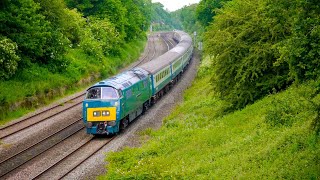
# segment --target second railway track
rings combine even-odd
[[[0,131],[0,139],[4,139],[5,138],[16,133],[17,132],[35,125],[48,119],[58,115],[77,106],[81,104],[83,99],[84,93],[71,99],[65,102],[58,105],[54,106],[39,113],[24,119],[8,125],[1,128]],[[55,110],[53,109],[57,109],[57,112],[49,112]],[[78,100],[75,102],[73,101]]]

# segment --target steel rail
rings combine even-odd
[[[37,116],[45,113],[58,107],[59,107],[68,102],[70,102],[76,99],[81,97],[82,96],[86,94],[84,93],[80,95],[66,101],[62,103],[59,103],[59,104],[45,110],[31,116],[15,122],[4,126],[0,126],[0,130],[6,129],[24,121],[28,120]]]
[[[81,127],[71,134],[62,138],[58,141],[56,143],[52,144],[45,149],[41,152],[27,160],[28,161],[23,162],[17,166],[16,166],[8,171],[0,175],[0,178],[10,173],[14,170],[20,167],[25,164],[31,160],[35,158],[52,148],[68,138],[77,133],[85,128],[86,127]],[[55,133],[45,138],[44,138],[40,141],[24,149],[5,159],[0,162],[0,165],[4,163],[28,150],[29,150],[39,144],[63,131],[69,127],[70,127],[75,124],[82,120],[82,118],[81,118],[71,123],[67,126]]]
[[[71,169],[67,171],[69,172],[64,173],[63,175],[58,178],[59,179],[61,179],[65,177],[74,170],[82,164],[96,153],[100,150],[106,145],[112,141],[115,137],[114,135],[112,138],[108,139],[108,141],[103,144],[103,145],[98,148],[88,156],[84,159],[78,163],[76,163],[78,164]]]
[[[3,139],[16,133],[19,131],[26,129],[37,124],[39,124],[39,123],[51,118],[56,116],[64,112],[77,106],[81,104],[83,102],[78,102],[80,103],[77,103],[69,107],[62,110],[47,117],[42,119],[41,120],[30,124],[24,127],[18,129],[18,130],[11,132],[8,133],[3,135],[0,135],[0,139]],[[18,123],[24,122],[25,121],[22,121]],[[80,97],[79,95],[78,97]]]
[[[168,52],[170,49],[170,48],[169,44],[168,44],[166,39],[164,38],[162,34],[160,36],[163,40],[167,46],[168,51],[167,49]]]
[[[154,47],[152,48],[153,50],[153,54],[149,61],[150,61],[154,58],[156,51],[154,40],[154,39],[152,36],[153,40],[152,42],[153,46],[151,46],[148,44],[148,47],[146,55],[134,66],[133,67],[132,69],[136,67],[146,60],[150,53],[151,49],[151,47]]]
[[[51,169],[55,167],[60,163],[77,152],[77,151],[81,149],[87,145],[92,141],[93,137],[90,138],[92,139],[90,139],[79,147],[58,161],[51,165],[50,166],[39,173],[34,177],[31,179],[37,179],[41,176],[47,172]],[[66,173],[64,173],[62,177],[58,178],[60,179],[67,175],[70,172],[80,165],[81,164],[86,160],[88,159],[97,152],[101,149],[113,139],[115,138],[115,136],[111,138],[93,152],[83,160],[71,169],[71,171],[70,170]]]

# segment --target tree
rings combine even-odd
[[[204,27],[208,26],[211,21],[212,23],[213,18],[216,14],[217,9],[220,9],[223,5],[223,3],[228,1],[230,0],[201,0],[197,7],[196,14],[198,20]]]
[[[75,8],[72,10],[68,9],[64,1],[65,0],[57,0],[53,1],[49,0],[36,0],[34,1],[39,3],[41,8],[40,11],[46,18],[51,24],[55,31],[57,31],[61,33],[74,45],[78,44],[80,42],[81,38],[81,34],[83,33],[81,29],[83,28],[85,24],[85,20],[82,16],[82,14],[78,13]]]
[[[284,0],[257,1],[243,0],[234,0],[225,4],[211,25],[207,28],[205,47],[206,45],[206,52],[213,58],[213,85],[215,90],[220,93],[221,97],[231,102],[233,108],[241,108],[270,93],[284,89],[294,82],[298,83],[310,79],[318,78],[320,70],[319,47],[320,36],[319,23],[319,4],[315,1],[294,0],[289,2]]]
[[[111,23],[115,26],[117,31],[122,39],[126,37],[125,26],[128,22],[127,23],[126,11],[127,11],[124,5],[125,4],[122,4],[121,0],[82,0],[72,1],[66,0],[68,7],[75,8],[79,9],[84,15],[86,17],[93,16],[97,17],[101,19],[108,18]],[[90,21],[90,18],[87,20]]]
[[[184,7],[172,13],[173,14],[178,16],[181,23],[182,23],[183,29],[187,32],[191,34],[195,31],[199,32],[197,33],[202,35],[203,29],[196,18],[196,14],[197,4],[194,4],[189,6],[184,6]]]
[[[178,29],[182,29],[180,22],[178,22],[180,21],[174,21],[174,18],[172,18],[172,14],[171,14],[163,9],[164,6],[160,3],[152,3],[152,13],[151,20],[153,23],[153,29],[156,30],[167,30]]]
[[[17,44],[19,48],[18,51],[19,55],[25,60],[30,59],[34,62],[42,64],[52,64],[52,67],[57,67],[61,68],[62,55],[65,51],[65,47],[67,46],[67,42],[63,35],[55,31],[50,22],[46,20],[46,17],[40,13],[40,5],[36,3],[32,0],[18,0],[16,1],[4,1],[2,6],[0,8],[0,33],[1,35],[10,39]]]

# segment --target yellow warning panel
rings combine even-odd
[[[106,108],[87,108],[87,120],[88,122],[101,121],[111,121],[116,120],[116,107],[110,107]]]

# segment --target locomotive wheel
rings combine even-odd
[[[120,123],[120,130],[123,130],[128,126],[129,122],[128,118],[125,118],[121,120]]]

